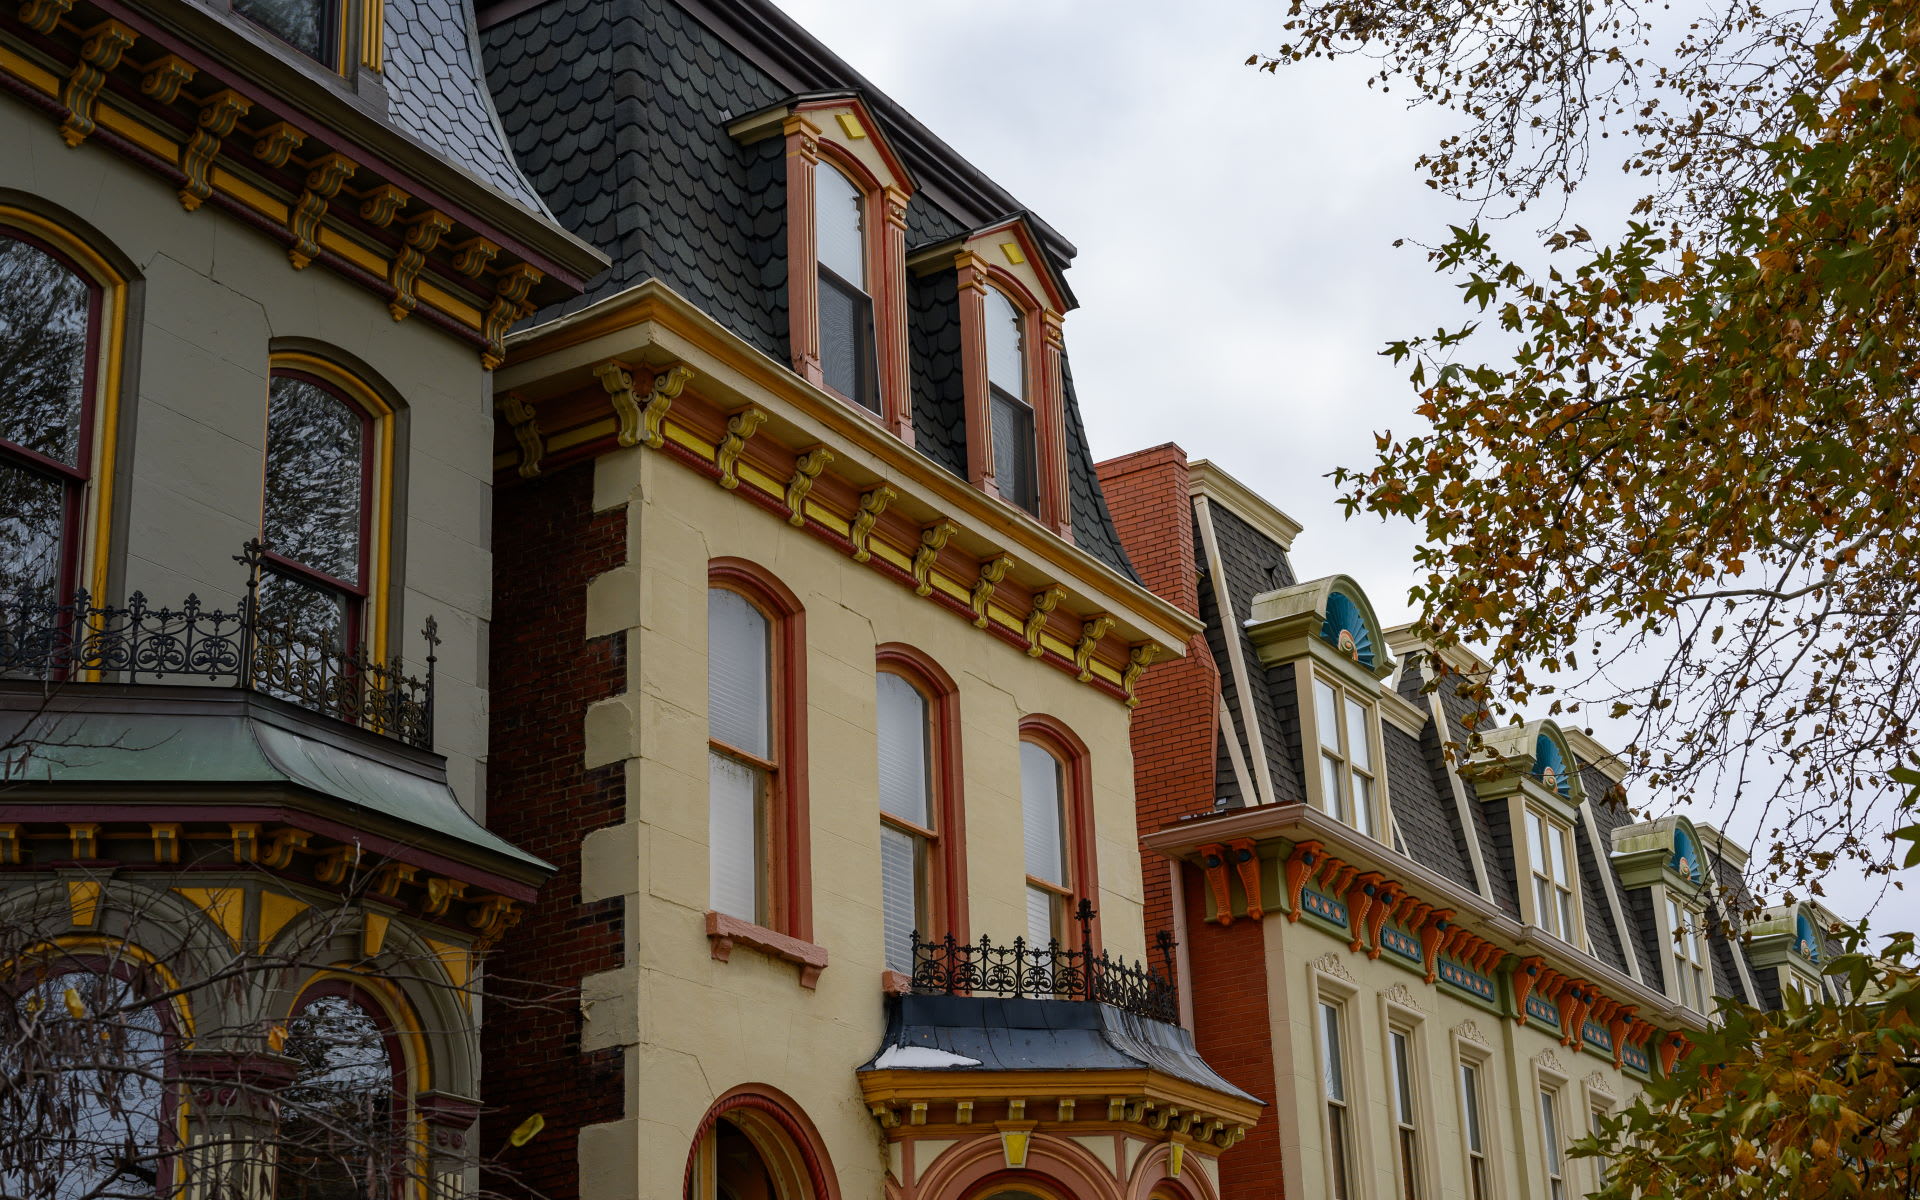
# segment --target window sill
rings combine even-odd
[[[721,962],[729,961],[736,944],[748,947],[771,957],[794,963],[799,967],[800,986],[815,989],[820,972],[828,965],[828,954],[825,948],[733,916],[710,911],[705,914],[711,958]]]
[[[909,994],[912,990],[912,980],[907,974],[891,969],[884,969],[881,974],[882,994],[889,996],[899,996]]]

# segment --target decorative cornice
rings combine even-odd
[[[1459,1039],[1483,1048],[1492,1048],[1489,1040],[1480,1029],[1476,1021],[1470,1018],[1462,1021],[1453,1027],[1453,1032]]]
[[[1598,1093],[1609,1098],[1616,1098],[1616,1093],[1612,1083],[1603,1072],[1595,1071],[1585,1077],[1583,1084],[1589,1091]]]
[[[1335,952],[1328,952],[1314,959],[1308,965],[1312,971],[1351,983],[1354,978],[1339,954]]]
[[[1425,1016],[1426,1009],[1404,983],[1395,983],[1380,993],[1388,1002]]]

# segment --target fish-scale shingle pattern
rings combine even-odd
[[[909,344],[916,448],[957,476],[966,479],[965,403],[961,335],[957,299],[957,273],[952,270],[942,270],[909,279]]]
[[[1405,732],[1397,726],[1382,722],[1382,739],[1388,770],[1388,795],[1391,808],[1411,858],[1471,890],[1475,887],[1471,863],[1459,826],[1457,813],[1450,791],[1442,791],[1421,739]]]
[[[1137,583],[1138,578],[1120,542],[1095,471],[1067,356],[1062,353],[1061,360],[1064,386],[1066,447],[1072,524],[1075,544]]]
[[[385,9],[384,67],[390,122],[531,212],[545,214],[546,207],[514,161],[489,96],[481,82],[476,49],[477,38],[469,8],[463,0],[388,0]]]

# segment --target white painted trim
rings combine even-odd
[[[1580,811],[1589,840],[1596,857],[1597,865],[1629,975],[1638,982],[1645,982],[1638,957],[1624,913],[1624,907],[1611,861],[1611,847],[1600,836],[1590,802],[1581,806]]]
[[[1457,815],[1468,850],[1475,881],[1475,891],[1489,902],[1493,901],[1488,872],[1471,805],[1477,802],[1468,796],[1464,784],[1453,767],[1443,763],[1443,771],[1454,797]],[[1443,747],[1451,735],[1444,710],[1436,693],[1426,693],[1426,700]]]
[[[1259,798],[1250,777],[1236,723],[1222,693],[1216,691],[1216,700],[1222,732],[1226,735],[1229,756],[1238,788],[1243,800]]]
[[[1261,803],[1269,805],[1276,803],[1266,748],[1252,703],[1252,696],[1244,651],[1240,643],[1241,629],[1228,592],[1208,498],[1201,494],[1192,498],[1196,520],[1201,536],[1211,584],[1227,648],[1247,744],[1252,755]]]

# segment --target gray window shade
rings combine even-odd
[[[879,411],[872,302],[868,297],[823,268],[820,273],[818,301],[821,360],[824,384],[871,411]]]
[[[815,167],[816,253],[819,265],[830,270],[859,291],[866,291],[866,270],[862,224],[862,196],[849,179],[836,168],[822,164]]]
[[[1030,884],[1027,889],[1027,926],[1026,939],[1029,945],[1043,947],[1058,936],[1058,927],[1055,920],[1055,915],[1060,898],[1056,894]]]
[[[995,388],[992,393],[991,416],[995,481],[1001,496],[1029,513],[1038,510],[1037,478],[1033,411],[1029,406]]]
[[[764,759],[771,759],[770,711],[769,628],[767,618],[740,594],[718,587],[709,590],[709,738]]]
[[[878,675],[876,718],[879,767],[879,796],[881,811],[924,828],[930,828],[930,730],[928,702],[916,687],[900,676],[882,672]]]
[[[713,910],[749,921],[764,922],[761,882],[765,772],[710,749],[710,900]]]
[[[1063,784],[1061,763],[1050,753],[1032,742],[1022,742],[1020,749],[1026,875],[1063,887],[1067,886],[1063,833]]]
[[[881,832],[883,923],[886,966],[891,970],[912,973],[912,934],[917,930],[925,937],[931,937],[933,931],[925,927],[925,914],[922,909],[924,862],[924,842],[906,832],[883,825]]]
[[[985,326],[989,382],[1015,399],[1025,401],[1026,395],[1023,343],[1019,310],[997,288],[987,288],[985,304]]]

